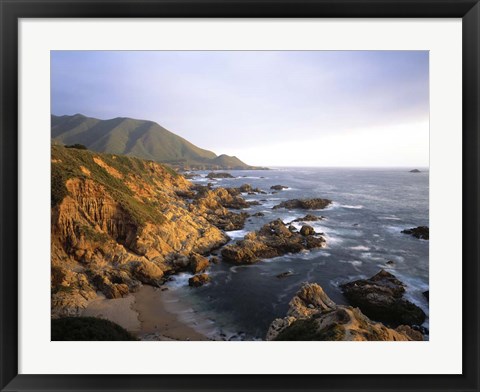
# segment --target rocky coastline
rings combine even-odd
[[[350,306],[338,305],[330,299],[321,286],[315,283],[305,283],[291,300],[287,314],[284,318],[277,318],[272,322],[266,335],[266,340],[309,341],[313,340],[334,341],[419,341],[423,340],[423,334],[407,325],[400,325],[394,329],[386,326],[382,323],[373,321],[363,314],[361,309]]]
[[[327,247],[327,239],[323,233],[317,233],[309,223],[325,219],[311,213],[298,216],[288,223],[276,218],[264,224],[257,230],[252,230],[236,241],[230,238],[228,232],[244,229],[247,220],[253,217],[264,217],[263,213],[250,214],[247,210],[263,201],[247,201],[246,195],[272,194],[287,189],[286,185],[273,185],[268,191],[244,184],[236,188],[196,184],[165,166],[151,161],[52,146],[52,227],[51,238],[52,260],[51,287],[52,297],[51,306],[52,318],[79,317],[94,301],[128,299],[145,285],[164,290],[164,286],[174,275],[186,272],[192,274],[187,283],[194,291],[212,281],[209,271],[213,263],[228,263],[234,265],[246,265],[288,254],[304,253]],[[319,286],[313,283],[304,284],[291,301],[287,316],[273,321],[266,336],[266,340],[423,340],[420,326],[425,319],[425,312],[404,298],[405,285],[383,269],[370,279],[353,281],[340,287],[351,306],[336,305]],[[325,209],[332,204],[332,200],[321,198],[287,200],[273,206],[272,210],[293,209],[313,211]],[[213,172],[206,176],[211,180],[235,178],[227,172]],[[280,280],[294,274],[290,270],[277,276]]]

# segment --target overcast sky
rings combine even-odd
[[[428,166],[429,116],[428,51],[151,51],[53,51],[51,57],[52,113],[58,115],[79,113],[102,119],[125,117],[152,120],[197,145],[215,152],[234,155],[251,165],[311,166]]]

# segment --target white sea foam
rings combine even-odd
[[[188,279],[194,276],[190,273],[183,272],[172,276],[172,280],[166,283],[165,286],[169,288],[170,289],[177,289],[183,287],[188,286]]]
[[[239,268],[240,269],[244,269],[250,267],[249,265],[240,265],[238,266],[232,266],[230,269],[230,271],[234,273],[238,273]]]
[[[296,218],[296,216],[294,215],[286,215],[281,218],[284,224],[288,224],[289,222],[292,222],[292,224],[294,226],[298,228],[299,225],[296,226],[297,222],[293,222],[291,221],[295,220]],[[300,226],[301,228],[301,225]]]
[[[232,231],[226,231],[225,233],[233,240],[240,239],[238,238],[242,238],[249,232],[246,230],[234,230]]]
[[[402,230],[404,230],[404,228],[400,226],[384,226],[385,229],[390,232],[395,233],[401,233]]]
[[[354,250],[365,251],[369,251],[370,249],[370,248],[365,246],[359,245],[357,246],[348,247],[350,248],[348,249]]]
[[[368,252],[362,252],[359,257],[363,259],[365,259],[371,261],[385,261],[385,257],[375,256],[372,253]]]
[[[340,205],[340,207],[348,209],[362,209],[365,208],[361,205]]]
[[[342,263],[344,263],[351,264],[357,271],[361,271],[359,269],[360,266],[362,266],[363,262],[358,260],[338,260]]]

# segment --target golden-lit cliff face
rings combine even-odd
[[[121,297],[137,289],[141,283],[160,285],[165,274],[173,273],[178,266],[174,261],[182,256],[194,258],[226,243],[227,236],[208,220],[214,209],[220,215],[229,213],[218,201],[217,195],[206,192],[198,203],[188,198],[192,184],[183,177],[163,165],[130,157],[100,154],[78,149],[52,146],[52,205],[51,210],[52,316],[79,315],[99,290],[109,298]]]

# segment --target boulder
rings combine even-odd
[[[131,271],[132,275],[142,283],[157,286],[162,283],[162,279],[164,274],[162,269],[158,267],[155,263],[145,260],[139,260],[131,263]]]
[[[305,200],[298,199],[294,199],[282,202],[279,204],[273,207],[273,209],[285,208],[288,209],[312,209],[317,210],[325,208],[333,202],[330,199],[314,198],[312,199],[303,199]]]
[[[303,225],[300,230],[300,234],[304,236],[308,236],[316,234],[314,228],[308,225]]]
[[[107,276],[98,274],[93,277],[93,282],[97,287],[105,296],[105,297],[109,299],[120,298],[129,294],[129,287],[124,283],[113,283]]]
[[[419,239],[428,240],[429,240],[429,228],[426,226],[419,226],[419,227],[408,229],[403,230],[402,233],[411,235]]]
[[[253,192],[253,189],[251,185],[249,184],[243,184],[237,189],[242,193],[246,193]]]
[[[194,287],[199,287],[209,282],[210,280],[210,278],[208,274],[199,274],[189,278],[189,286]]]
[[[193,274],[196,274],[205,271],[209,266],[209,260],[205,257],[199,254],[195,253],[193,253],[190,257],[190,268]]]
[[[183,270],[187,269],[190,264],[190,260],[188,256],[181,254],[177,253],[173,253],[173,254],[168,255],[167,259],[171,262],[172,265],[175,270]]]
[[[369,317],[375,320],[381,321],[393,326],[397,326],[402,324],[411,325],[421,325],[425,320],[426,316],[422,309],[409,301],[403,298],[405,291],[405,285],[390,273],[382,269],[381,271],[369,279],[363,279],[354,281],[340,286],[345,296],[352,305],[358,307]]]

